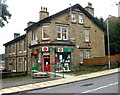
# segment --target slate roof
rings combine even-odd
[[[26,34],[22,35],[8,42],[2,45],[5,46],[15,43],[13,42],[15,42],[19,41],[25,38],[26,36]]]
[[[38,26],[43,23],[48,22],[53,19],[59,16],[65,14],[63,13],[67,13],[70,12],[70,8],[71,7],[67,8],[59,12],[44,19],[37,22],[23,30],[27,31],[30,30],[35,27]],[[81,5],[77,4],[73,5],[71,8],[71,10],[74,10],[76,8],[80,9],[87,17],[101,29],[104,31],[106,30],[106,28],[97,22],[94,17],[85,10]]]

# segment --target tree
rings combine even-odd
[[[109,29],[110,43],[110,54],[112,55],[116,54],[120,54],[120,19],[116,17],[112,16],[109,18]],[[106,20],[107,21],[106,19],[104,22],[103,18],[101,18],[95,17],[95,20],[101,25],[105,27],[106,27],[106,30],[107,28]],[[103,33],[105,34],[105,52],[107,56],[108,54],[108,45],[107,34],[107,30]]]
[[[5,22],[8,23],[8,19],[12,18],[11,17],[11,15],[7,9],[8,7],[8,5],[7,5],[5,0],[2,2],[2,0],[0,0],[0,27],[1,27],[5,26]]]
[[[110,33],[110,53],[113,54],[120,54],[120,19],[116,19],[115,21],[111,20],[109,21]]]

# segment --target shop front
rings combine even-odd
[[[42,71],[45,72],[49,72],[50,70],[50,47],[42,47]]]
[[[31,56],[31,60],[32,70],[40,71],[45,72],[51,71],[50,70],[50,47],[42,47],[40,48],[36,48],[38,49],[34,48],[32,50]]]
[[[56,67],[55,71],[58,72],[64,72],[62,71],[66,72],[71,71],[71,52],[74,50],[71,48],[56,48],[55,51],[55,55]]]
[[[50,67],[53,66],[53,61],[51,64],[51,59],[54,59],[55,57],[55,68],[54,68],[57,73],[58,72],[62,72],[62,71],[66,72],[71,71],[71,53],[73,50],[73,48],[58,48],[56,47],[50,51],[50,47],[46,47],[48,46],[44,47],[34,48],[32,50],[31,56],[31,60],[32,70],[40,71],[45,72],[50,72],[53,68],[54,67]],[[53,54],[55,55],[52,55]]]

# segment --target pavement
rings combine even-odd
[[[113,69],[102,71],[97,72],[88,74],[81,75],[77,76],[73,76],[67,75],[65,73],[64,78],[53,80],[44,82],[32,83],[24,85],[12,87],[4,88],[0,90],[0,94],[4,94],[5,95],[6,94],[19,92],[28,91],[36,89],[38,89],[50,87],[64,84],[69,83],[76,82],[82,80],[93,78],[102,76],[115,73],[120,72],[119,70],[120,68],[115,68],[117,69]],[[62,74],[61,75],[62,77]]]

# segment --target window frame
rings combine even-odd
[[[85,50],[85,57],[86,59],[90,59],[91,54],[90,50]]]
[[[34,28],[32,31],[32,41],[38,40],[38,35],[37,30],[36,32]]]
[[[57,40],[68,40],[68,26],[66,25],[57,25]],[[60,38],[58,38],[58,33],[60,33]],[[62,31],[65,29],[66,29],[66,32]],[[60,28],[60,31],[58,31],[58,28]],[[65,39],[63,35],[67,36],[65,37]]]
[[[23,40],[19,41],[19,52],[22,52],[22,41]]]
[[[84,18],[83,14],[79,14],[79,24],[84,24]]]
[[[77,13],[73,12],[71,14],[71,21],[72,23],[76,23],[77,21]]]
[[[24,42],[24,50],[25,52],[27,48],[26,47],[26,42],[27,44],[26,39],[25,37]]]
[[[86,43],[90,42],[90,32],[89,28],[84,28],[84,32],[85,42],[88,42]]]
[[[15,53],[15,42],[13,45],[13,53]]]
[[[50,26],[49,25],[46,25],[42,26],[42,40],[49,40],[50,38],[50,37],[49,33],[50,35]],[[43,28],[46,28],[47,26],[48,30],[47,32],[49,32],[48,37],[49,35],[49,37],[48,38],[44,38],[44,35]]]

